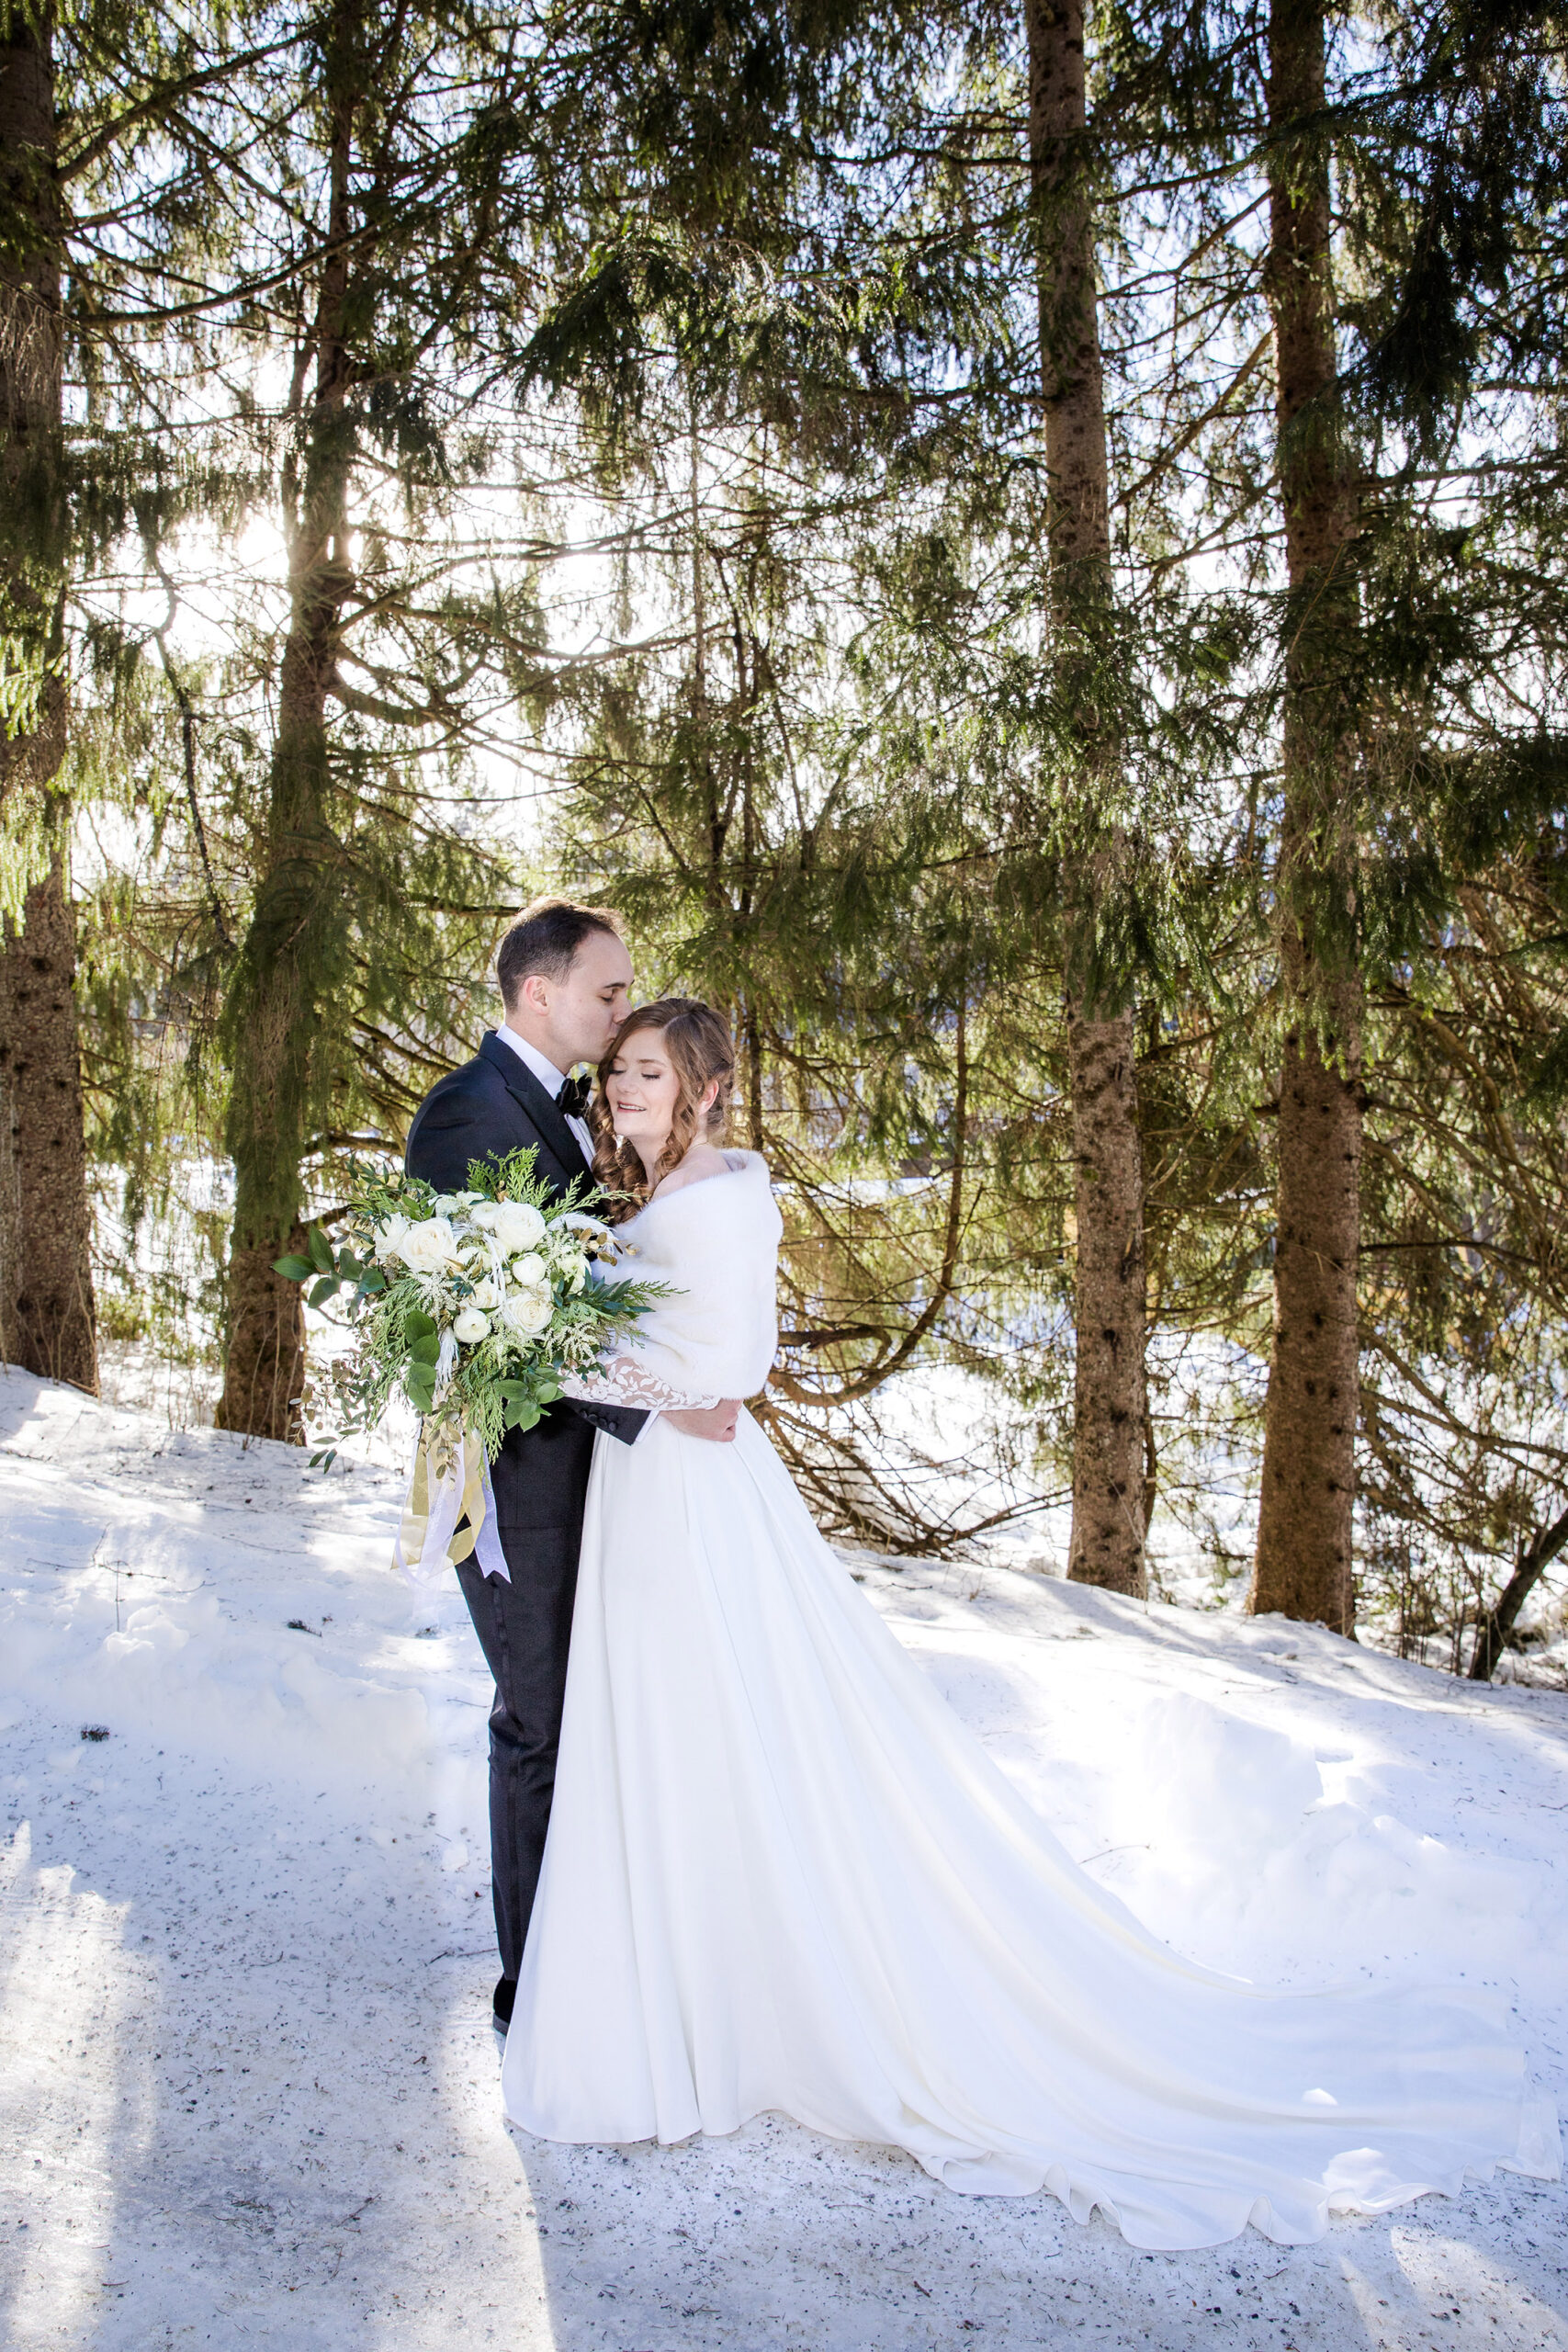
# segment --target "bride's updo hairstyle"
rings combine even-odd
[[[589,1114],[595,1144],[593,1175],[605,1191],[632,1196],[610,1204],[604,1214],[613,1224],[632,1216],[696,1141],[722,1143],[736,1065],[729,1026],[711,1006],[698,1000],[671,997],[639,1007],[627,1017],[598,1068],[596,1091]],[[612,1067],[639,1032],[659,1032],[679,1084],[671,1132],[650,1179],[634,1145],[615,1136],[606,1097]],[[716,1081],[717,1094],[705,1114],[699,1108],[705,1092]]]

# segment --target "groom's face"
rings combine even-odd
[[[633,968],[626,945],[614,934],[592,931],[582,942],[564,978],[548,986],[548,1016],[554,1047],[549,1058],[565,1070],[581,1061],[598,1064],[628,1011]]]

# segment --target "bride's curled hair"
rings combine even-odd
[[[671,996],[637,1008],[626,1018],[599,1066],[595,1091],[589,1114],[595,1145],[593,1173],[605,1191],[631,1196],[610,1204],[604,1214],[613,1224],[632,1216],[696,1140],[716,1145],[723,1141],[735,1067],[733,1043],[728,1023],[714,1008],[698,1000]],[[659,1032],[679,1084],[671,1131],[650,1179],[634,1145],[615,1136],[606,1099],[611,1068],[637,1033]],[[709,1087],[717,1084],[714,1101],[705,1113],[699,1106]]]

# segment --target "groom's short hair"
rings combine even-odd
[[[612,909],[585,907],[558,897],[545,897],[527,905],[502,939],[495,963],[502,1000],[509,1011],[514,1007],[523,981],[536,973],[558,982],[566,977],[584,940],[595,933],[622,937],[621,921]]]

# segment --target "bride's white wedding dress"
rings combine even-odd
[[[899,2146],[954,2190],[1058,2196],[1081,2222],[1099,2205],[1134,2245],[1178,2249],[1220,2243],[1251,2223],[1283,2243],[1316,2238],[1332,2212],[1378,2211],[1502,2165],[1549,2179],[1559,2170],[1552,2108],[1530,2095],[1498,1999],[1452,1988],[1274,1994],[1196,1966],[1156,1939],[1077,1866],[949,1709],[826,1545],[763,1432],[744,1414],[733,1447],[686,1438],[656,1419],[634,1447],[599,1440],[589,1491],[554,1809],[502,2077],[509,2117],[530,2132],[564,2142],[620,2143],[728,2132],[767,2109],[838,2138]],[[670,1404],[756,1393],[773,1360],[778,1214],[761,1158],[731,1153],[729,1170],[657,1199],[621,1231],[639,1250],[637,1272],[680,1286],[646,1321],[646,1342],[586,1392]]]

